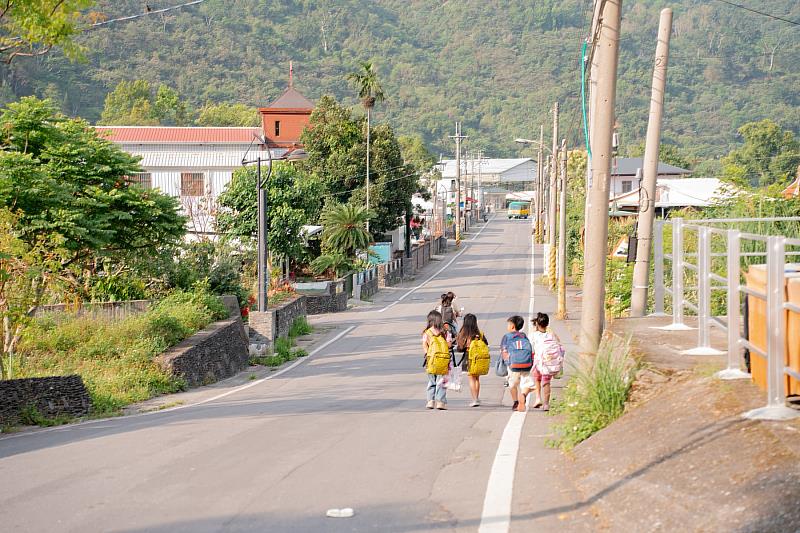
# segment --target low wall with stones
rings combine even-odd
[[[91,406],[90,396],[80,376],[76,375],[18,379],[0,381],[0,425],[12,425],[21,423],[20,416],[25,409],[34,408],[42,415],[47,418],[62,416],[77,417],[89,414]]]
[[[158,356],[156,360],[163,368],[184,379],[189,386],[205,385],[232,376],[247,367],[249,356],[249,345],[241,319],[236,317],[216,322]]]
[[[379,286],[378,277],[378,267],[376,266],[367,270],[353,274],[353,281],[354,285],[353,292],[353,297],[358,300],[370,300],[378,291]]]
[[[296,319],[308,315],[306,306],[307,296],[303,295],[298,295],[291,300],[274,307],[265,312],[251,311],[249,315],[250,343],[271,343],[279,337],[288,337],[290,328]]]
[[[390,287],[399,284],[402,280],[402,259],[397,259],[392,261],[378,265],[378,288]]]
[[[339,279],[328,283],[327,288],[321,291],[305,292],[303,293],[306,298],[306,307],[308,315],[313,315],[345,311],[347,308],[347,303],[348,295],[344,285],[344,280]]]

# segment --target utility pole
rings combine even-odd
[[[559,104],[555,101],[553,109],[552,169],[550,179],[550,188],[548,222],[548,283],[551,290],[556,289],[556,230],[557,220],[556,215],[558,196],[558,140],[559,118]]]
[[[461,141],[468,137],[461,135],[461,123],[456,121],[456,130],[455,135],[451,135],[450,138],[454,139],[456,144],[456,187],[455,224],[455,234],[456,246],[460,246],[461,240],[461,210],[460,206],[461,200]]]
[[[669,45],[672,23],[672,10],[668,8],[661,10],[652,86],[650,112],[643,165],[643,178],[640,190],[640,201],[637,225],[637,244],[633,275],[631,306],[630,313],[632,317],[642,317],[646,313],[649,282],[651,247],[655,209],[655,200],[662,119],[669,51]]]
[[[540,134],[538,154],[537,165],[537,174],[536,207],[536,241],[539,245],[543,243],[542,226],[543,226],[542,219],[544,186],[543,182],[545,174],[544,169],[544,154],[543,150],[544,134],[544,126],[540,124]]]
[[[567,160],[566,139],[562,139],[561,146],[561,152],[560,183],[561,181],[559,208],[559,225],[558,248],[558,279],[557,318],[562,319],[567,319],[566,298],[566,250],[567,242],[566,238],[567,216],[566,210],[567,198]]]
[[[591,164],[591,186],[587,192],[587,215],[585,230],[585,257],[584,288],[579,345],[581,354],[590,357],[596,356],[604,327],[605,307],[605,279],[607,252],[609,187],[611,167],[613,126],[615,121],[615,104],[622,0],[606,0],[599,15],[601,19],[592,23],[599,23],[599,40],[596,44],[596,66],[597,92],[595,101],[598,107],[594,111],[594,128],[591,134],[592,159]]]

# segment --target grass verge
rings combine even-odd
[[[639,364],[631,354],[630,339],[605,333],[593,365],[581,364],[574,369],[561,398],[553,402],[552,413],[565,415],[563,421],[553,425],[556,437],[548,441],[550,445],[564,449],[570,449],[614,421],[623,413]]]
[[[229,316],[226,308],[217,297],[204,293],[190,293],[180,292],[169,296],[144,313],[116,321],[96,317],[55,314],[37,318],[24,332],[20,345],[20,359],[14,375],[21,378],[76,374],[81,376],[91,396],[93,417],[117,415],[122,407],[161,394],[176,392],[185,389],[184,381],[163,370],[153,358],[214,321]]]

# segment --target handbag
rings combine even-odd
[[[495,372],[498,377],[503,377],[503,378],[508,376],[508,367],[505,361],[502,356],[499,356],[495,368]]]

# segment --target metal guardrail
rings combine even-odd
[[[750,234],[736,229],[720,229],[709,225],[723,223],[800,221],[800,217],[775,217],[763,219],[742,218],[693,220],[688,224],[681,218],[654,221],[654,315],[665,316],[665,295],[670,294],[672,301],[672,324],[661,329],[683,331],[694,329],[684,323],[685,309],[695,310],[698,320],[698,346],[683,353],[690,355],[721,355],[725,353],[712,347],[710,341],[710,328],[714,325],[727,333],[727,368],[716,374],[721,379],[751,378],[740,367],[740,351],[744,348],[767,361],[767,406],[743,414],[746,418],[765,420],[783,420],[800,416],[800,411],[787,407],[784,383],[786,374],[800,380],[800,373],[786,366],[786,310],[800,313],[800,307],[785,300],[785,269],[788,256],[800,255],[800,251],[790,249],[800,247],[800,239],[790,239],[783,236]],[[742,325],[741,294],[766,301],[766,351],[741,336]],[[767,277],[766,293],[760,292],[741,284],[741,262],[743,257],[765,257]],[[727,313],[725,320],[711,315],[712,290],[725,290]],[[687,299],[684,275],[687,269],[697,273],[697,304]],[[685,252],[684,237],[687,232],[697,232],[698,249],[696,255]],[[711,263],[713,257],[726,257],[726,276],[721,276],[712,272]],[[766,248],[764,252],[742,252],[742,241],[762,242]],[[725,253],[712,253],[712,235],[724,236],[725,240]],[[672,226],[672,249],[670,254],[665,253],[663,233],[666,226]],[[665,261],[671,261],[672,283],[667,287],[665,280]],[[696,257],[696,263],[687,262],[687,257]],[[712,282],[725,284],[715,286]]]

